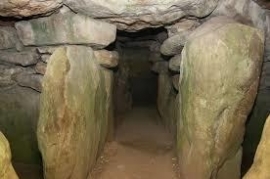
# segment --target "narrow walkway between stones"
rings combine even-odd
[[[172,135],[160,124],[160,120],[157,112],[154,107],[135,107],[133,110],[124,116],[122,124],[120,124],[116,132],[116,141],[107,144],[103,154],[100,158],[96,167],[89,178],[94,179],[152,179],[150,178],[159,179],[176,179],[174,164],[176,160],[173,155],[172,143]]]

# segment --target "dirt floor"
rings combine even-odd
[[[91,175],[88,179],[176,179],[175,168],[176,157],[175,159],[172,151],[172,137],[160,123],[159,117],[155,108],[149,107],[137,107],[127,114],[124,117],[123,123],[118,128],[116,132],[116,141],[107,144],[103,154],[100,158],[96,167]]]

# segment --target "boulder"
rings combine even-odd
[[[117,66],[118,64],[119,56],[117,52],[115,51],[111,52],[106,50],[101,50],[97,51],[94,51],[94,54],[97,60],[100,65],[106,68],[113,68]]]
[[[28,66],[36,64],[38,61],[39,55],[34,51],[24,51],[20,52],[12,51],[0,51],[0,62],[3,62],[18,65],[24,66]]]
[[[263,56],[264,42],[263,34],[260,30],[234,22],[223,17],[217,17],[208,21],[194,31],[190,36],[186,44],[182,53],[182,59],[180,73],[180,118],[178,124],[177,151],[179,159],[180,178],[185,179],[190,179],[231,178],[230,173],[235,172],[235,168],[240,168],[241,161],[237,154],[241,149],[241,145],[245,129],[245,123],[253,105],[256,96]],[[233,161],[234,167],[230,166],[233,171],[229,171],[229,165],[224,165],[229,161]],[[240,170],[235,175],[235,179],[239,179],[240,174]],[[225,176],[220,172],[227,171]],[[238,157],[238,161],[232,157]],[[205,42],[211,42],[206,45]]]
[[[116,27],[111,24],[97,20],[92,19],[89,17],[80,14],[76,14],[71,11],[67,8],[62,8],[59,13],[46,17],[34,19],[27,21],[20,21],[15,24],[19,36],[23,44],[27,46],[30,45],[40,46],[47,45],[75,44],[80,44],[93,46],[99,48],[105,47],[115,40],[116,36]]]
[[[60,47],[54,52],[49,61],[43,83],[43,91],[41,95],[41,102],[40,115],[37,134],[38,138],[39,148],[42,154],[44,169],[44,178],[74,179],[86,178],[94,165],[102,147],[108,132],[108,121],[111,116],[109,106],[109,102],[112,83],[112,73],[105,72],[99,67],[93,51],[90,47],[76,46]]]
[[[170,59],[169,64],[169,69],[175,72],[180,72],[180,65],[182,57],[182,56],[183,55],[179,54],[175,56]]]
[[[165,40],[161,46],[160,50],[162,54],[167,56],[171,56],[179,54],[181,54],[183,48],[190,33],[190,31],[185,31],[187,32],[180,32],[171,37],[170,37],[166,40]]]
[[[16,48],[16,44],[18,43],[18,39],[16,29],[14,27],[8,26],[0,26],[0,50],[7,49]]]
[[[25,17],[42,14],[47,13],[53,11],[58,8],[62,5],[62,0],[41,0],[43,1],[37,0],[2,0],[0,3],[0,16],[7,17],[19,17],[17,18]]]
[[[266,179],[270,178],[270,173],[269,169],[270,163],[270,138],[269,140],[270,134],[270,116],[268,116],[268,117],[264,126],[264,127],[260,143],[259,144],[256,153],[253,164],[249,171],[247,173],[243,178],[244,179]]]
[[[148,0],[129,0],[131,1],[123,0],[114,1],[100,0],[65,0],[65,4],[73,10],[73,11],[82,13],[94,18],[103,19],[117,24],[119,30],[133,31],[137,31],[144,28],[151,27],[159,27],[165,24],[171,23],[185,16],[205,17],[211,13],[217,6],[218,0],[185,0],[187,1],[179,0],[160,0],[156,1]]]
[[[37,144],[36,130],[39,112],[39,99],[40,93],[36,92],[36,91],[29,88],[21,87],[16,85],[9,88],[0,89],[0,129],[6,136],[10,143],[12,153],[14,162],[28,164],[41,164],[40,155]]]
[[[3,179],[18,179],[18,177],[12,165],[11,160],[11,153],[9,143],[3,134],[0,131],[0,178]]]

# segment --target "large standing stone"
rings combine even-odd
[[[9,17],[14,17],[12,16],[19,17],[26,17],[34,15],[42,14],[53,11],[62,5],[62,0],[41,0],[43,1],[37,0],[1,0],[0,3],[0,16]]]
[[[102,148],[107,132],[109,113],[108,104],[110,89],[111,85],[109,84],[111,79],[111,74],[104,75],[107,72],[102,71],[95,58],[93,50],[89,47],[71,46],[57,49],[53,54],[48,64],[46,73],[44,77],[43,90],[41,97],[40,119],[38,125],[38,137],[39,147],[43,158],[45,178],[66,179],[86,179],[89,172],[95,163],[98,153]]]
[[[7,140],[4,135],[0,132],[0,178],[3,179],[18,179],[18,177],[11,163],[11,153],[9,144]]]
[[[258,146],[254,160],[253,164],[251,168],[248,172],[244,177],[243,179],[266,179],[270,178],[270,173],[269,169],[270,163],[270,122],[270,116],[268,116],[264,127],[263,132],[260,143]]]
[[[6,88],[0,89],[0,130],[4,133],[8,140],[9,140],[13,157],[13,161],[20,163],[29,164],[40,164],[40,154],[38,150],[37,140],[36,133],[37,124],[39,113],[39,99],[40,93],[37,92],[31,89],[26,88],[17,86],[13,86],[12,88]]]
[[[104,19],[108,20],[117,24],[119,29],[123,30],[134,31],[145,28],[150,27],[158,27],[175,21],[185,16],[205,17],[212,12],[215,8],[219,0],[196,0],[198,1],[190,0],[154,0],[116,0],[111,1],[105,0],[65,0],[65,4],[72,9],[77,12],[83,13],[95,18]]]
[[[19,36],[21,40],[24,45],[34,45],[38,46],[45,45],[70,44],[82,44],[89,45],[97,47],[104,47],[108,45],[115,40],[116,34],[116,28],[114,25],[104,22],[92,19],[86,16],[80,14],[76,14],[72,12],[67,8],[62,8],[58,14],[50,15],[52,16],[42,18],[34,19],[27,21],[21,21],[16,23],[15,26],[17,29]]]
[[[220,171],[227,171],[225,163],[229,160],[233,161],[233,156],[238,157],[237,153],[241,150],[246,119],[252,107],[256,95],[262,62],[264,38],[262,34],[259,30],[222,18],[217,17],[210,20],[196,30],[191,36],[184,48],[182,58],[180,80],[180,96],[181,104],[180,121],[178,127],[178,153],[181,177],[183,179],[213,179],[220,175]],[[240,168],[241,160],[234,162],[235,168]],[[226,178],[231,178],[229,171]],[[206,45],[205,42],[211,42]],[[224,176],[219,178],[225,178]]]

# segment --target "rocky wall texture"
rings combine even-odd
[[[178,152],[181,179],[190,179],[231,178],[232,172],[238,172],[233,175],[236,179],[240,178],[240,171],[228,171],[228,167],[227,162],[232,161],[238,158],[239,161],[233,162],[235,168],[240,168],[241,162],[241,158],[237,157],[240,151],[243,138],[246,120],[255,99],[259,80],[263,54],[264,37],[262,32],[254,28],[242,25],[224,17],[211,19],[193,32],[185,45],[182,55],[180,82],[180,122],[178,128]],[[205,41],[211,41],[212,43],[205,46]]]
[[[108,23],[98,21],[82,15],[73,13],[66,8],[63,8],[51,16],[19,21],[15,23],[4,23],[0,25],[0,103],[0,128],[10,141],[11,149],[14,161],[29,164],[39,164],[41,161],[40,153],[38,147],[36,133],[39,114],[40,94],[42,91],[42,84],[44,73],[46,75],[47,65],[50,61],[50,57],[57,48],[69,45],[78,44],[82,46],[90,46],[96,49],[93,53],[95,57],[98,68],[104,79],[104,89],[106,92],[105,98],[106,102],[99,105],[105,107],[97,110],[105,110],[103,116],[104,120],[100,132],[101,137],[98,147],[99,152],[101,150],[107,137],[108,127],[112,131],[113,120],[112,97],[113,72],[109,69],[118,65],[118,54],[115,52],[111,52],[101,49],[115,40],[116,34],[116,27]],[[28,12],[17,12],[19,16],[27,16],[19,13],[27,13]],[[32,0],[28,5],[34,5]],[[25,3],[24,9],[28,8]]]

